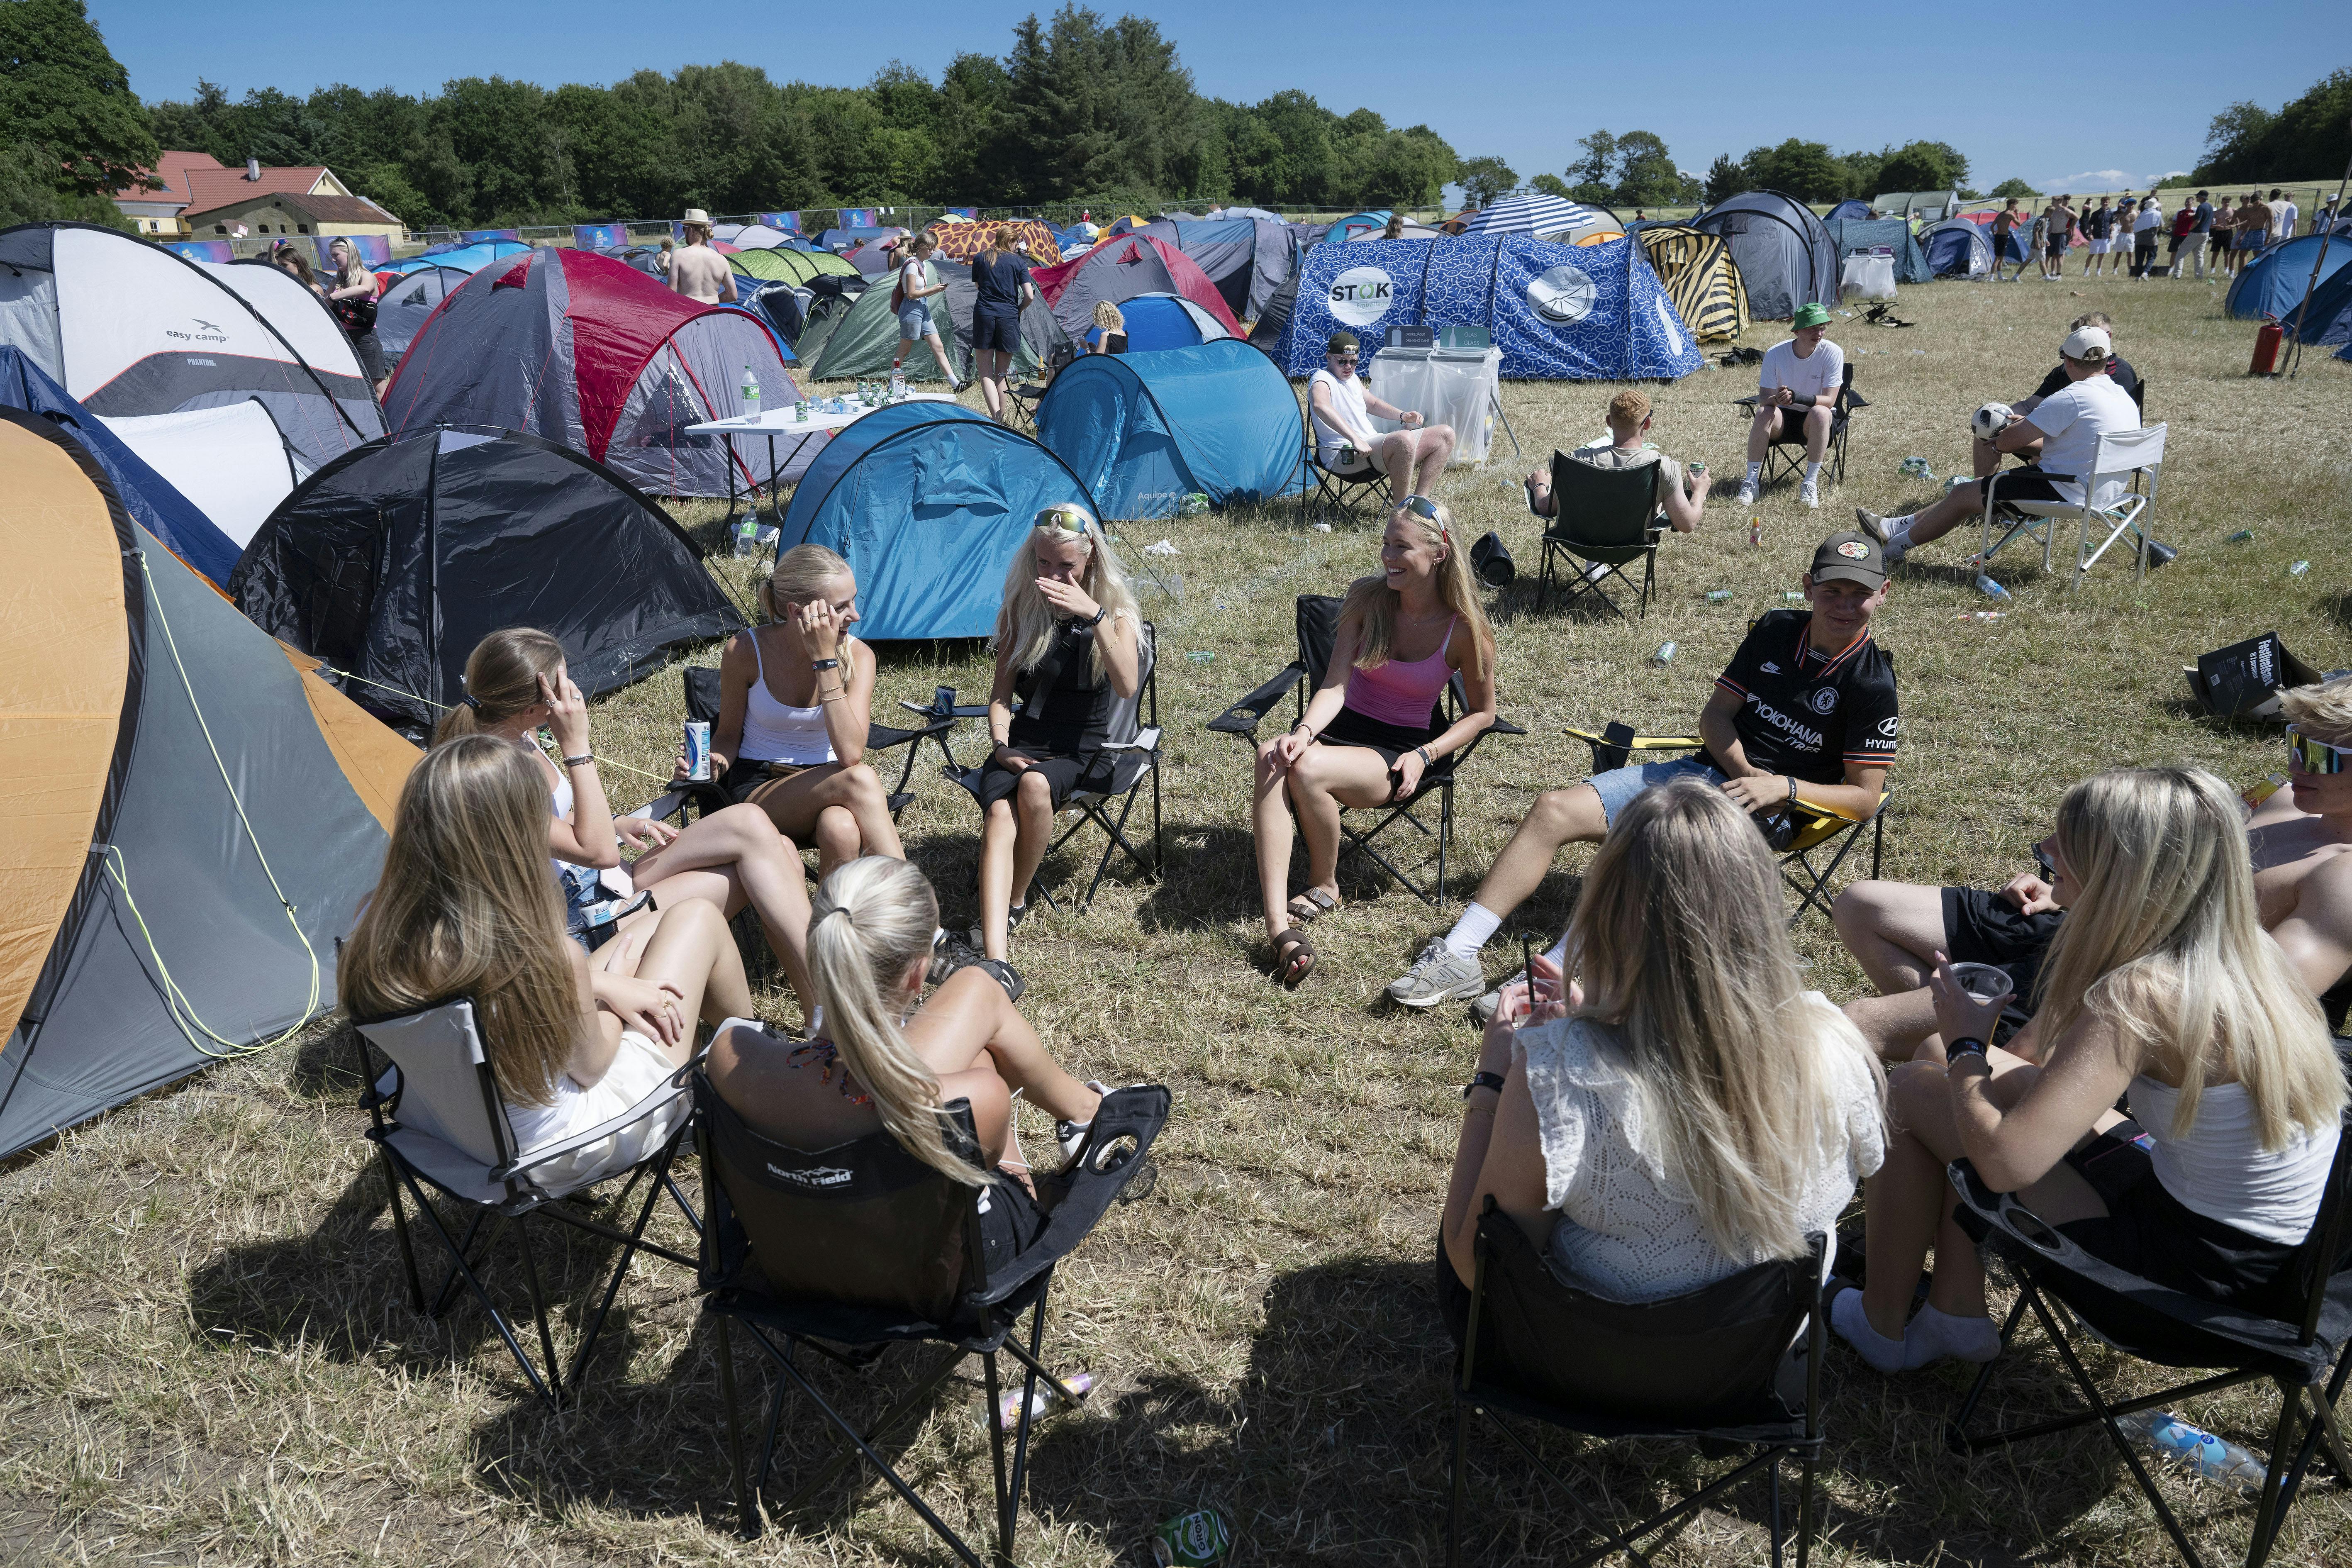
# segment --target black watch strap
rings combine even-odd
[[[1950,1042],[1947,1048],[1948,1061],[1965,1056],[1972,1055],[1981,1058],[1987,1057],[1988,1047],[1987,1042],[1980,1038],[1964,1036]]]
[[[838,658],[812,660],[812,668],[818,671],[841,668],[841,661]]]
[[[1505,1079],[1500,1074],[1483,1070],[1475,1073],[1464,1089],[1464,1099],[1467,1099],[1473,1090],[1482,1088],[1491,1089],[1500,1093],[1505,1086]]]

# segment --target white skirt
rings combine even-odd
[[[635,1031],[622,1033],[612,1066],[594,1086],[582,1089],[567,1077],[558,1080],[554,1106],[509,1106],[509,1115],[518,1143],[525,1152],[556,1142],[621,1114],[663,1087],[677,1068],[653,1040]],[[686,1115],[689,1101],[682,1096],[666,1110],[527,1173],[537,1187],[559,1194],[642,1162],[657,1150]]]

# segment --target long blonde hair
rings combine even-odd
[[[783,552],[777,559],[770,576],[754,590],[760,609],[770,622],[782,622],[784,605],[802,604],[822,596],[825,586],[835,577],[855,577],[845,558],[827,547],[814,543],[802,543]]]
[[[1081,586],[1106,612],[1105,624],[1125,617],[1139,620],[1139,606],[1122,566],[1097,521],[1087,510],[1070,502],[1050,509],[1055,521],[1038,521],[1024,536],[1006,573],[993,647],[1013,649],[1013,668],[1020,672],[1033,668],[1045,657],[1058,628],[1057,614],[1037,587],[1037,550],[1040,542],[1079,543],[1090,552]],[[1090,663],[1094,679],[1101,680],[1104,668],[1100,636],[1093,644]]]
[[[842,865],[824,879],[814,902],[808,938],[808,963],[815,1002],[824,1009],[824,1030],[846,1068],[866,1090],[884,1126],[908,1153],[960,1182],[982,1186],[995,1178],[953,1152],[944,1135],[939,1080],[903,1037],[891,1001],[908,971],[929,955],[938,924],[936,894],[920,871],[903,860],[870,855]]]
[[[467,995],[474,1001],[494,1078],[507,1102],[551,1105],[583,1024],[560,901],[548,858],[549,786],[536,765],[517,748],[493,737],[469,736],[431,748],[412,770],[403,788],[379,885],[341,952],[340,998],[354,1018],[382,1017]]]
[[[1437,573],[1438,593],[1450,612],[1460,617],[1472,634],[1473,659],[1465,671],[1489,669],[1496,642],[1465,553],[1454,538],[1452,513],[1443,503],[1430,502],[1437,516],[1435,521],[1401,506],[1391,518],[1406,520],[1444,552]],[[1354,614],[1361,621],[1355,662],[1359,668],[1376,668],[1391,658],[1401,595],[1388,587],[1383,576],[1375,575],[1353,582],[1342,605],[1341,619]]]
[[[1833,1065],[1840,1051],[1880,1075],[1875,1058],[1853,1026],[1832,1009],[1810,1005],[1780,909],[1780,875],[1762,835],[1727,795],[1689,778],[1648,789],[1622,810],[1587,871],[1569,937],[1587,997],[1576,1015],[1611,1026],[1622,1042],[1665,1171],[1689,1190],[1710,1241],[1727,1256],[1748,1262],[1801,1256],[1806,1247],[1800,1211],[1808,1175],[1826,1152],[1843,1150],[1845,1136]]]
[[[541,700],[537,678],[546,676],[551,686],[566,658],[562,646],[552,635],[528,626],[498,629],[483,637],[469,654],[464,675],[465,696],[437,721],[433,738],[436,744],[478,732],[486,727],[508,720]]]
[[[340,288],[363,286],[373,288],[375,281],[373,274],[360,258],[357,246],[342,239],[330,243],[330,255],[337,244],[341,244],[347,259],[337,274],[335,287]]]
[[[2056,816],[2057,850],[2076,887],[2042,968],[2036,1018],[2045,1040],[2055,1041],[2085,1012],[2122,1032],[2154,1076],[2177,1081],[2180,1092],[2171,1135],[2186,1135],[2208,1084],[2236,1080],[2248,1093],[2263,1147],[2273,1151],[2337,1122],[2347,1094],[2320,1008],[2261,922],[2242,804],[2225,784],[2203,768],[2168,765],[2095,773],[2068,790]]]

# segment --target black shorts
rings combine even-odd
[[[2294,1319],[2304,1308],[2295,1277],[2296,1247],[2258,1237],[2190,1209],[2166,1189],[2154,1172],[2146,1135],[2137,1123],[2127,1121],[2068,1153],[2065,1161],[2093,1187],[2109,1212],[2104,1218],[2065,1222],[2055,1228],[2103,1261],[2158,1283],[2266,1315]]]
[[[379,339],[373,330],[365,332],[347,335],[364,376],[372,383],[383,379],[386,374],[383,353]]]
[[[1318,738],[1324,744],[1369,748],[1381,755],[1385,765],[1393,768],[1402,756],[1427,743],[1438,731],[1392,724],[1373,719],[1344,706],[1338,716]]]
[[[2054,259],[2063,257],[2068,247],[2066,242],[2063,240],[2046,242],[2044,254],[2050,258]]]
[[[742,804],[766,784],[818,767],[833,765],[829,763],[808,764],[773,763],[763,761],[739,758],[732,763],[717,783],[731,804]]]
[[[1997,1024],[1992,1044],[2004,1045],[2030,1020],[2035,983],[2042,958],[2063,917],[2055,910],[2025,915],[2000,893],[1959,887],[1941,889],[1946,953],[1953,962],[1991,964],[2003,970],[2012,981],[2012,994]]]
[[[1031,752],[1024,747],[1010,748],[1032,758],[1029,772],[1037,773],[1047,781],[1052,806],[1058,812],[1079,789],[1100,793],[1109,791],[1118,753],[1101,750],[1086,755]],[[984,811],[998,801],[1011,797],[1024,774],[999,765],[992,753],[979,781],[978,799]]]
[[[2075,504],[2073,500],[2061,493],[2057,483],[2036,467],[2027,466],[2002,470],[1997,477],[2000,481],[1996,489],[1998,499],[2004,501],[2047,501],[2061,504]],[[1979,480],[1968,487],[1977,490],[1979,504],[1984,500],[1986,481]]]
[[[975,352],[998,351],[1009,353],[1018,353],[1020,345],[1018,310],[1001,306],[976,307],[972,315],[972,348]]]
[[[1785,443],[1801,444],[1806,440],[1805,421],[1812,405],[1808,403],[1781,407],[1779,411],[1780,418],[1769,440],[1775,444]]]

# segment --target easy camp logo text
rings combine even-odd
[[[1366,266],[1348,268],[1336,276],[1328,290],[1328,307],[1332,315],[1349,325],[1361,326],[1371,324],[1386,314],[1393,301],[1394,285],[1389,274],[1380,268]]]
[[[229,340],[228,335],[218,324],[202,318],[192,318],[193,326],[189,328],[165,328],[163,334],[168,338],[183,342],[218,343],[226,343]]]

